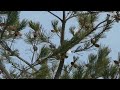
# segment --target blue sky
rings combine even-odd
[[[49,32],[53,29],[52,28],[51,21],[55,19],[58,19],[56,18],[52,15],[47,12],[43,11],[22,11],[20,15],[20,20],[26,19],[31,20],[38,22],[40,22],[41,25],[42,23],[43,28]],[[28,52],[25,51],[29,49],[28,48],[29,46],[25,44],[21,39],[16,45],[16,49],[17,47],[21,47],[19,49],[22,57],[26,59],[27,60],[31,59],[29,57],[32,55]],[[74,20],[76,19],[71,19],[67,24],[67,25],[66,29],[70,28],[67,26],[75,25],[76,27],[77,23],[77,22],[74,22],[73,24],[73,20],[76,21]],[[54,37],[52,40],[54,43],[59,45],[59,39],[58,38],[60,37]],[[57,11],[54,13],[61,17],[62,15],[63,14],[59,11]],[[26,32],[31,28],[26,27],[28,28],[24,28],[26,29],[22,31],[24,32]],[[69,38],[71,36],[66,34],[65,33],[66,38]],[[70,62],[72,60],[72,56],[71,56],[68,58]],[[21,45],[21,44],[26,45],[24,47],[22,46]]]
[[[115,59],[117,59],[117,55],[120,50],[120,44],[119,40],[120,36],[120,23],[115,23],[115,24],[112,29],[108,32],[106,34],[106,38],[105,38],[101,40],[100,41],[99,43],[106,46],[110,46],[109,47],[111,50],[111,52],[109,56],[114,60]],[[45,30],[50,31],[52,29],[51,25],[51,21],[55,19],[56,19],[56,18],[47,12],[41,11],[22,11],[20,15],[20,20],[25,19],[36,21],[41,23],[43,26]],[[24,42],[23,41],[19,41],[17,45],[15,46],[18,47],[19,47],[21,53],[21,57],[22,56],[24,57],[22,58],[29,59],[29,57],[25,55],[27,55],[31,56],[26,52],[25,52],[27,49],[28,45],[24,44]],[[68,23],[66,29],[67,31],[68,27],[69,26],[73,25],[77,26],[77,21],[76,23],[75,19],[71,19]],[[59,42],[57,37],[56,37],[52,40],[56,43],[58,43]],[[55,13],[60,16],[61,16],[61,12],[60,11],[56,11]],[[87,58],[87,55],[83,53],[83,54],[82,58],[85,59]],[[27,28],[23,31],[25,31],[29,30],[29,28]],[[103,14],[102,16],[100,19],[104,18],[103,16],[104,16]],[[68,37],[71,36],[66,34],[67,38]],[[69,59],[72,59],[70,58],[72,57],[68,58]],[[91,53],[93,52],[88,52]],[[70,61],[72,60],[68,60]],[[25,53],[22,53],[23,52]]]

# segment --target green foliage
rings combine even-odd
[[[69,28],[70,32],[74,37],[75,34],[75,28],[77,27],[73,26]]]
[[[81,27],[85,30],[89,31],[93,28],[95,20],[96,22],[98,18],[97,14],[92,14],[80,13],[78,17],[78,22]]]
[[[118,79],[116,77],[118,74],[118,67],[114,65],[109,65],[108,67],[104,68],[104,71],[102,75],[104,79]]]
[[[1,60],[3,64],[6,59],[6,62],[12,66],[12,68],[8,74],[7,70],[3,70],[6,72],[3,76],[5,78],[11,78],[10,75],[14,78],[29,78],[46,79],[50,79],[54,78],[54,76],[58,74],[57,78],[64,79],[96,79],[100,77],[102,77],[106,79],[113,79],[120,78],[119,76],[120,72],[118,67],[120,63],[120,54],[117,61],[117,65],[116,63],[111,65],[111,61],[109,56],[110,50],[108,47],[102,47],[98,44],[99,42],[98,41],[105,36],[105,32],[109,31],[111,29],[114,22],[118,22],[120,20],[119,17],[118,12],[116,12],[116,15],[106,14],[106,16],[103,21],[99,22],[98,18],[101,12],[83,11],[63,11],[63,18],[61,18],[52,12],[48,11],[51,15],[55,16],[58,20],[54,19],[56,20],[51,21],[52,27],[54,29],[47,33],[43,26],[38,22],[31,21],[24,19],[20,22],[19,18],[20,12],[18,11],[0,11],[0,14],[4,14],[6,18],[4,18],[0,16],[0,46],[1,44],[0,52]],[[25,57],[20,56],[19,51],[16,49],[12,49],[14,48],[15,40],[17,40],[21,35],[20,31],[26,28],[27,23],[30,29],[25,35],[24,33],[25,37],[19,39],[24,39],[25,43],[26,43],[32,46],[32,47],[35,46],[39,49],[34,50],[34,52],[30,49],[32,53],[32,57],[33,61],[36,61],[33,63],[29,63],[29,59],[27,60],[23,58]],[[81,56],[81,52],[83,51],[87,51],[93,49],[95,48],[97,53],[92,53],[88,55],[88,63],[83,63],[79,64],[75,61],[80,61],[79,59]],[[68,21],[73,18],[76,18],[78,23],[78,27],[72,26],[68,26],[70,34],[72,34],[72,37],[66,39],[65,35],[67,22]],[[68,50],[74,50],[70,52],[75,54],[71,63],[71,65],[64,65],[64,62],[60,60],[62,60],[66,61],[66,59],[69,59],[69,54],[67,57],[66,54]],[[61,44],[57,45],[53,42],[52,40],[53,36],[52,35],[53,33],[57,33],[53,35],[55,36],[59,36],[59,40]],[[63,62],[61,65],[57,63],[56,63],[50,67],[48,60],[49,61]],[[25,63],[20,65],[17,61],[17,59],[15,63],[14,57],[15,57],[23,62]],[[56,45],[54,48],[49,47],[52,45]],[[61,25],[59,25],[59,21],[61,21]],[[0,64],[1,68],[4,65]],[[5,43],[1,41],[5,41],[7,43]],[[111,13],[113,12],[109,12],[107,13]]]
[[[43,31],[42,24],[41,26],[38,22],[36,23],[32,21],[29,22],[29,27],[33,30],[35,31],[29,31],[29,32],[25,34],[26,39],[25,40],[26,43],[34,45],[33,44],[39,45],[38,44],[46,42],[47,43],[49,43],[49,40],[51,36],[50,34],[48,35],[45,31],[44,29]],[[23,24],[25,22],[24,20]]]
[[[63,75],[59,78],[62,79],[70,79],[71,78],[67,69],[67,66],[64,66],[64,68]]]
[[[42,58],[46,56],[50,53],[51,50],[48,48],[44,46],[43,46],[40,51],[39,59],[40,58]]]
[[[26,39],[25,40],[26,43],[28,44],[32,44],[36,41],[35,40],[32,36],[32,32],[29,32],[25,34]]]
[[[55,20],[51,22],[52,24],[52,26],[56,33],[57,31],[58,33],[58,27],[57,29],[58,25],[58,20]]]
[[[21,12],[16,11],[12,11],[7,13],[7,17],[6,24],[9,25],[14,25],[19,19],[19,13]]]
[[[37,31],[41,30],[42,27],[39,23],[39,22],[36,23],[32,21],[29,21],[29,27],[33,29],[35,31]]]
[[[83,65],[79,65],[79,68],[73,72],[73,79],[97,79],[98,77],[102,77],[106,79],[115,79],[118,74],[118,67],[115,65],[111,65],[110,62],[110,58],[108,56],[110,52],[111,51],[107,48],[109,47],[104,47],[100,48],[97,54],[98,55],[92,54],[91,53],[88,57],[89,62],[88,63],[84,65],[83,63]]]
[[[25,28],[27,25],[27,20],[23,19],[25,20],[23,20],[19,23],[18,23],[17,27],[17,31],[19,31],[25,29]]]
[[[84,67],[80,66],[79,65],[78,69],[73,71],[72,79],[83,79],[84,71]]]
[[[50,73],[49,66],[48,68],[47,62],[46,62],[42,64],[40,69],[39,70],[39,71],[35,76],[36,79],[50,79],[51,78]]]

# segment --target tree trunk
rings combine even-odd
[[[61,61],[60,62],[58,69],[54,78],[55,79],[59,79],[59,78],[61,74],[64,63],[64,59]]]
[[[65,15],[65,11],[63,11],[63,17],[62,24],[61,37],[60,42],[62,47],[64,40],[65,27],[66,22]],[[58,69],[54,78],[55,79],[59,79],[59,78],[61,74],[64,63],[64,58],[62,57],[60,61]],[[64,56],[62,53],[61,56]]]

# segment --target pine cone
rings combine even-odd
[[[7,29],[10,30],[16,31],[15,30],[17,29],[16,26],[8,26]]]
[[[15,31],[15,37],[20,36],[21,36],[21,34],[18,30],[16,33]]]

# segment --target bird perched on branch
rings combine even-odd
[[[98,44],[96,44],[96,40],[95,39],[91,39],[91,43],[96,47],[100,47],[100,45]]]
[[[34,51],[37,51],[38,49],[36,45],[34,45],[33,48]]]
[[[56,48],[55,45],[51,44],[48,46],[52,49],[55,49]]]
[[[119,66],[120,62],[120,61],[114,60],[114,63]]]
[[[71,62],[71,67],[77,68],[78,66],[78,65],[74,63],[79,59],[75,57],[73,57],[73,62]]]
[[[71,62],[71,66],[74,66],[72,67],[77,68],[78,66],[79,65],[75,64],[75,62]]]

